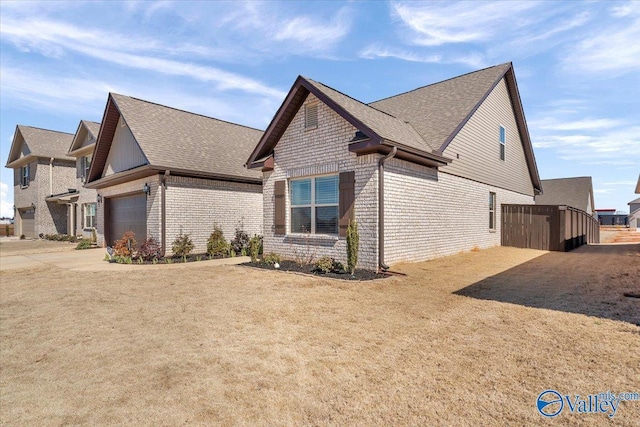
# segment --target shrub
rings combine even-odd
[[[20,235],[20,240],[23,240],[27,237],[23,234]]]
[[[247,233],[238,226],[235,231],[235,236],[231,243],[231,249],[237,254],[242,253],[243,248],[246,251],[248,248],[250,239]]]
[[[162,248],[158,241],[153,237],[149,236],[140,246],[137,252],[137,255],[141,260],[148,261],[161,258],[162,256]]]
[[[263,257],[263,262],[266,264],[272,265],[281,261],[280,256],[275,253],[272,252],[267,254]]]
[[[77,245],[75,249],[77,250],[90,249],[92,246],[91,241],[88,239],[81,239]]]
[[[350,274],[353,275],[357,266],[359,245],[359,237],[357,223],[355,220],[350,220],[348,225],[346,238],[347,242],[347,264]]]
[[[263,238],[261,237],[263,236],[255,235],[250,239],[249,244],[249,253],[251,260],[251,262],[257,262],[258,257],[261,251]]]
[[[224,237],[222,229],[218,226],[214,226],[214,230],[207,241],[207,253],[210,257],[219,256],[226,256],[229,252],[229,245]]]
[[[183,234],[181,231],[174,241],[172,245],[172,251],[175,256],[185,257],[190,254],[194,247],[194,246],[189,234]]]
[[[115,256],[122,257],[131,257],[137,246],[137,243],[135,239],[135,234],[131,231],[126,231],[123,235],[121,239],[117,240],[114,244],[113,248]]]
[[[333,270],[334,260],[330,257],[326,256],[322,256],[324,257],[319,258],[314,265],[314,269],[313,270],[314,272],[318,272],[324,274],[331,272]]]

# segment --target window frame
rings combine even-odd
[[[304,129],[307,130],[317,129],[319,121],[319,107],[318,103],[307,103],[304,107]],[[313,111],[313,116],[310,115],[310,110]],[[315,120],[310,120],[311,117]]]
[[[88,155],[86,156],[82,156],[81,159],[81,176],[84,183],[88,179],[89,171],[92,159],[91,160],[92,155]]]
[[[340,199],[340,175],[335,173],[325,174],[301,177],[293,178],[289,179],[288,185],[289,189],[289,224],[289,232],[293,235],[300,235],[327,236],[335,237],[339,236],[340,230],[340,213],[339,209]],[[327,177],[335,177],[336,181],[336,203],[316,203],[316,178],[325,178]],[[324,207],[336,207],[336,226],[335,233],[317,233],[316,230],[316,209]],[[311,228],[309,232],[293,231],[293,208],[310,208],[311,214]],[[310,204],[298,204],[294,205],[293,200],[293,183],[297,181],[304,181],[310,179]]]
[[[93,202],[95,203],[84,203],[83,206],[83,228],[86,229],[92,229],[96,228],[97,208],[97,203]],[[90,206],[93,206],[93,215],[89,216],[88,214],[87,216],[88,209],[86,209]],[[88,221],[88,218],[92,218],[92,220]],[[88,224],[88,222],[91,222],[91,224]]]
[[[506,127],[502,125],[499,125],[499,135],[500,151],[499,156],[500,160],[505,161],[506,157]]]
[[[29,187],[30,183],[30,163],[26,163],[28,164],[21,166],[19,171],[20,177],[20,186],[21,188],[25,188]]]
[[[489,191],[489,230],[491,231],[495,231],[496,229],[496,222],[497,218],[496,213],[497,197],[496,192]]]

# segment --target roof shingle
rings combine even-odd
[[[583,211],[588,211],[588,204],[591,203],[591,210],[594,210],[593,200],[592,177],[573,177],[569,178],[563,178],[542,180],[543,194],[535,196],[535,203],[539,205],[567,205]]]
[[[53,158],[67,160],[75,160],[74,158],[67,155],[68,148],[74,136],[73,134],[22,125],[17,125],[16,133],[7,163],[8,164],[20,158],[20,147],[14,146],[17,141],[18,133],[21,134],[28,151],[28,155],[39,157]]]

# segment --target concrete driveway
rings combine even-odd
[[[11,242],[7,245],[4,241],[0,251],[0,271],[46,267],[52,267],[66,269],[72,271],[119,271],[162,268],[164,269],[195,268],[215,265],[238,264],[250,261],[249,257],[238,257],[214,260],[205,260],[200,262],[148,265],[126,265],[110,263],[103,261],[106,253],[104,249],[100,248],[84,250],[75,250],[73,245],[61,243],[53,252],[49,246],[39,250],[51,252],[37,253],[38,248],[33,248],[34,253],[26,253],[20,250],[21,245],[27,246],[31,243]]]

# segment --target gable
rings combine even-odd
[[[122,117],[120,117],[117,124],[110,146],[110,148],[101,177],[112,175],[116,173],[126,171],[149,163],[128,126]]]
[[[442,154],[454,160],[443,171],[448,173],[524,194],[534,196],[534,186],[525,154],[524,145],[518,126],[505,78],[502,79],[489,94],[444,150]],[[505,160],[500,160],[499,126],[503,125],[506,130],[506,141]]]

